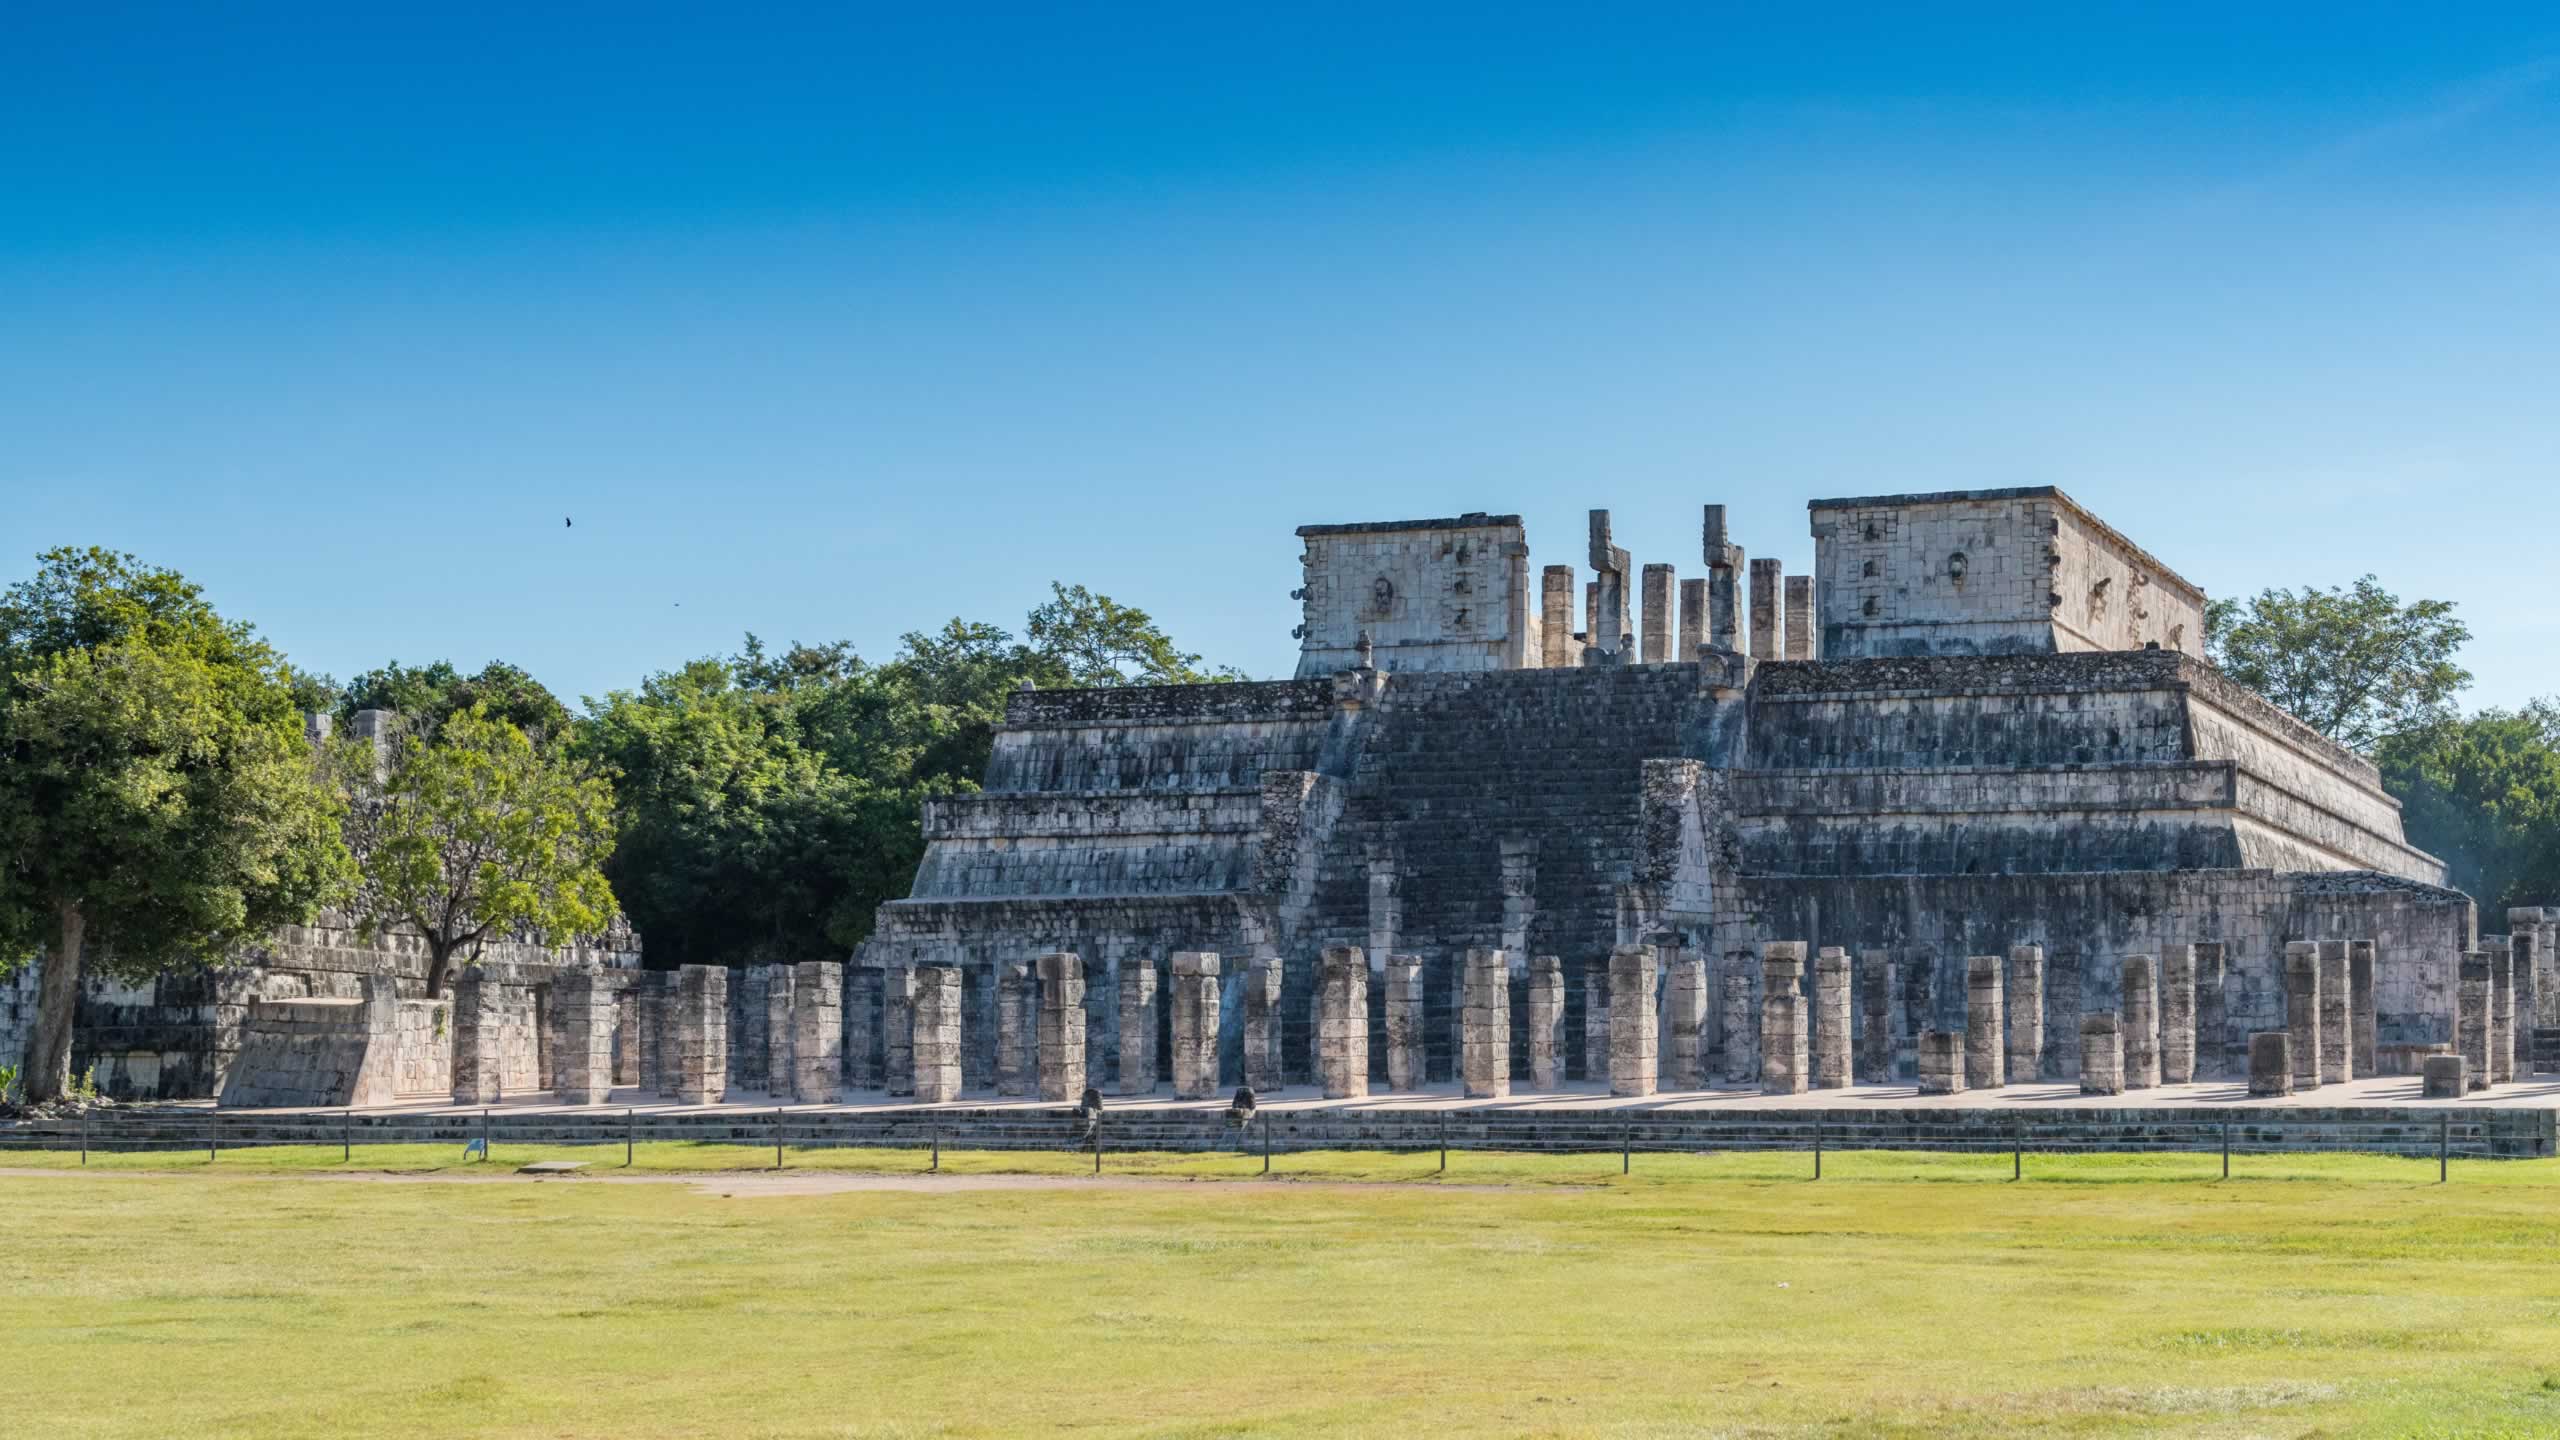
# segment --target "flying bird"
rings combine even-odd
[[[573,520],[568,517],[564,517],[564,528],[573,528]]]

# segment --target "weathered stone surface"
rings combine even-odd
[[[1467,952],[1460,995],[1461,1082],[1467,1098],[1499,1098],[1509,1095],[1511,1077],[1510,1040],[1511,1018],[1509,957],[1501,950],[1475,947]]]
[[[1673,600],[1677,584],[1675,566],[1657,563],[1643,565],[1641,575],[1642,602],[1641,657],[1644,664],[1657,664],[1675,658],[1672,651],[1674,629]]]
[[[1118,1011],[1118,1092],[1124,1095],[1148,1095],[1155,1089],[1159,1070],[1156,1042],[1158,1030],[1158,976],[1153,962],[1144,958],[1124,963],[1119,972]]]
[[[1422,957],[1409,954],[1389,954],[1383,966],[1383,1015],[1387,1088],[1391,1091],[1411,1092],[1420,1089],[1424,1072],[1425,1037]]]
[[[913,1093],[918,1103],[935,1104],[956,1101],[962,1094],[962,1042],[963,990],[961,972],[954,966],[924,965],[915,968],[912,1014]]]
[[[2359,939],[2348,942],[2348,983],[2351,993],[2350,1028],[2351,1032],[2350,1065],[2352,1074],[2363,1076],[2377,1074],[2379,1042],[2377,1004],[2375,995],[2376,951],[2374,941]]]
[[[617,1017],[614,989],[598,972],[571,969],[560,973],[552,982],[552,1003],[555,1008],[558,1043],[555,1059],[554,1097],[563,1105],[606,1104],[612,1088],[613,1029]]]
[[[2355,1077],[2352,1065],[2353,1003],[2347,942],[2340,940],[2319,941],[2320,987],[2320,1077],[2323,1084],[2347,1082]]]
[[[1967,957],[1967,1019],[1964,1051],[1965,1083],[1971,1089],[2001,1089],[2007,1084],[2003,958],[1994,954]]]
[[[2292,1054],[2292,1031],[2257,1031],[2249,1037],[2248,1085],[2251,1096],[2287,1096],[2295,1092],[2296,1069]]]
[[[503,1097],[504,1041],[498,987],[480,966],[469,966],[457,972],[451,983],[454,1052],[452,1099],[458,1105],[493,1105]]]
[[[1006,961],[998,968],[995,1018],[997,1031],[996,1089],[999,1096],[1029,1096],[1038,1093],[1037,1036],[1037,981],[1030,961]],[[1125,1065],[1128,1043],[1124,1037],[1122,1051]]]
[[[2543,1068],[2537,1042],[2542,1006],[2540,990],[2545,940],[2539,907],[2509,909],[2511,970],[2514,993],[2515,1071],[2519,1078],[2528,1077]]]
[[[2437,1055],[2426,1057],[2422,1063],[2422,1099],[2461,1099],[2466,1088],[2466,1062],[2460,1055]]]
[[[1608,1071],[1611,1094],[1628,1097],[1651,1096],[1658,1089],[1659,1036],[1655,1000],[1658,972],[1658,952],[1649,944],[1614,948],[1610,962],[1610,1019]]]
[[[1801,990],[1807,946],[1802,942],[1778,941],[1763,945],[1761,959],[1760,1031],[1761,1087],[1765,1094],[1806,1093],[1810,1080],[1808,1007]]]
[[[227,1073],[219,1104],[224,1108],[373,1106],[392,1103],[397,1094],[396,1057],[400,1002],[394,984],[387,977],[365,977],[362,997],[252,1001],[240,1038],[240,1048]]]
[[[2085,1095],[2121,1095],[2126,1087],[2123,1060],[2123,1039],[2121,1018],[2111,1012],[2091,1012],[2083,1015],[2080,1025],[2080,1089]]]
[[[2322,1073],[2320,1019],[2321,1004],[2319,958],[2315,942],[2289,941],[2284,946],[2285,1019],[2295,1083],[2299,1088],[2318,1087]],[[2253,1065],[2256,1043],[2253,1037]]]
[[[2515,1016],[2512,958],[2509,937],[2500,935],[2480,936],[2480,946],[2489,960],[2491,992],[2488,1066],[2492,1085],[2510,1083],[2515,1079],[2514,1052]]]
[[[882,990],[884,1089],[893,1097],[914,1095],[915,1067],[912,1045],[915,1029],[913,1008],[917,987],[915,965],[893,961],[883,969]]]
[[[1814,1088],[1845,1088],[1851,1083],[1852,1037],[1851,961],[1844,949],[1824,946],[1814,956],[1812,979],[1811,1068],[1810,1084]]]
[[[2491,1085],[2492,965],[2487,951],[2473,948],[2462,956],[2459,973],[2457,1045],[2465,1064],[2467,1083],[2473,1090],[2485,1090]]]
[[[1721,1000],[1726,1083],[1757,1087],[1764,1080],[1761,1044],[1764,1017],[1760,998],[1765,981],[1763,965],[1758,955],[1748,950],[1735,950],[1726,953]]]
[[[1173,985],[1170,1009],[1175,1095],[1182,1099],[1208,1099],[1218,1094],[1220,1081],[1219,1042],[1221,1003],[1220,973],[1221,957],[1211,952],[1183,951],[1172,955]]]
[[[763,974],[765,1055],[768,1065],[761,1083],[766,1095],[779,1099],[793,1095],[797,1067],[794,1055],[795,1032],[792,1024],[793,990],[796,977],[793,965],[777,964],[755,967]]]
[[[1075,952],[1050,952],[1039,956],[1036,966],[1040,992],[1037,1029],[1039,1098],[1053,1104],[1076,1104],[1088,1087],[1086,989],[1083,959]]]
[[[2193,948],[2196,968],[2197,1042],[2197,1078],[2221,1079],[2245,1076],[2247,1063],[2246,1042],[2233,1037],[2226,986],[2227,954],[2225,942],[2196,942]]]
[[[1322,953],[1319,967],[1316,1018],[1318,1075],[1326,1098],[1364,1098],[1369,1092],[1370,1051],[1367,995],[1369,972],[1364,951],[1358,946],[1329,946]]]
[[[1285,985],[1285,962],[1277,955],[1254,955],[1248,961],[1244,987],[1241,1041],[1243,1083],[1258,1093],[1276,1091],[1283,1085],[1282,1046],[1279,1031]]]
[[[1783,563],[1775,559],[1756,559],[1749,561],[1751,657],[1756,660],[1773,661],[1781,658],[1781,591]]]
[[[1666,1022],[1667,1039],[1664,1084],[1677,1092],[1702,1090],[1708,1082],[1706,1067],[1709,988],[1705,962],[1696,954],[1684,951],[1671,963],[1666,980]]]
[[[2157,1088],[2161,1077],[2158,999],[2155,957],[2144,953],[2126,956],[2121,963],[2122,1045],[2123,1086],[2127,1089]]]
[[[726,1098],[730,1064],[728,1049],[728,969],[719,966],[687,965],[678,969],[673,1000],[676,1099],[684,1105],[719,1104]]]
[[[2163,1084],[2187,1084],[2197,1079],[2195,958],[2193,944],[2173,944],[2165,947],[2161,956],[2160,1011],[2160,1075]]]
[[[2043,1055],[2045,1048],[2044,1005],[2044,956],[2041,946],[2016,944],[2008,950],[2003,1006],[2006,1035],[2005,1080],[2033,1081],[2044,1077]]]
[[[1931,1029],[1920,1032],[1917,1043],[1919,1094],[1940,1095],[1960,1093],[1968,1089],[1966,1072],[1968,1056],[1967,1036],[1964,1032]]]
[[[1859,1020],[1855,1077],[1860,1084],[1883,1085],[1893,1081],[1895,1051],[1892,1014],[1894,969],[1887,951],[1871,949],[1859,951],[1856,983]]]
[[[833,1104],[841,1101],[843,1086],[842,962],[810,961],[796,964],[790,993],[793,1073],[792,1099],[801,1104]]]
[[[1784,606],[1785,658],[1790,661],[1804,661],[1813,659],[1813,578],[1805,575],[1789,575],[1784,578]]]
[[[1566,1007],[1565,985],[1561,959],[1553,955],[1533,956],[1528,967],[1526,1005],[1526,1032],[1531,1085],[1539,1091],[1558,1090],[1563,1079],[1559,1056],[1559,1035]]]

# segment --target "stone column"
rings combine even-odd
[[[1729,651],[1741,649],[1738,580],[1746,560],[1740,548],[1729,543],[1724,505],[1706,505],[1703,510],[1702,557],[1709,570],[1707,585],[1707,644]]]
[[[1923,1095],[1945,1095],[1963,1092],[1967,1087],[1968,1043],[1965,1033],[1924,1028],[1917,1037],[1918,1091]]]
[[[1851,1081],[1852,1037],[1851,1008],[1851,963],[1844,948],[1823,947],[1816,951],[1813,964],[1810,1076],[1811,1088],[1847,1088]]]
[[[1369,1094],[1369,1058],[1367,993],[1368,971],[1364,951],[1358,946],[1329,946],[1322,951],[1318,979],[1316,1032],[1317,1068],[1324,1093],[1327,1099],[1361,1098]]]
[[[1641,654],[1643,663],[1662,663],[1672,658],[1673,622],[1673,598],[1676,587],[1675,567],[1668,564],[1646,564],[1641,571],[1643,614],[1641,618]]]
[[[1466,1098],[1500,1098],[1509,1095],[1511,1067],[1509,1048],[1510,1029],[1509,960],[1504,950],[1473,947],[1467,951],[1462,985],[1460,1033],[1460,1072]]]
[[[1575,663],[1571,638],[1576,628],[1572,612],[1576,573],[1574,567],[1567,565],[1549,565],[1542,570],[1541,611],[1541,663],[1544,668],[1561,668]]]
[[[1278,1090],[1283,1084],[1280,1022],[1283,1006],[1285,961],[1278,955],[1249,956],[1242,998],[1241,1064],[1243,1084],[1259,1093]]]
[[[1014,960],[1001,963],[997,970],[996,1014],[997,1044],[996,1088],[1000,1096],[1029,1096],[1037,1092],[1036,985],[1030,961]]]
[[[1172,955],[1173,985],[1170,1008],[1175,1096],[1179,1099],[1207,1099],[1216,1095],[1219,1088],[1219,1040],[1221,1001],[1220,956],[1212,952],[1177,952]]]
[[[2044,958],[2041,946],[2017,944],[2008,951],[2003,1003],[2005,1034],[2004,1080],[2016,1082],[2043,1079],[2044,1023]]]
[[[487,978],[484,968],[473,964],[457,971],[450,986],[453,1035],[452,1096],[457,1105],[493,1105],[502,1099],[504,1055],[499,985]]]
[[[917,989],[915,965],[903,960],[885,964],[882,973],[883,1076],[884,1090],[891,1097],[912,1096],[915,1073],[912,1045],[914,1033],[913,1005]]]
[[[1757,1086],[1764,1080],[1760,1031],[1764,1022],[1760,997],[1765,982],[1762,961],[1750,952],[1737,950],[1726,953],[1722,995],[1725,1075],[1728,1084]]]
[[[1156,1041],[1158,1032],[1158,976],[1151,958],[1133,955],[1123,958],[1118,973],[1118,1094],[1145,1095],[1154,1092],[1159,1070]]]
[[[2376,944],[2370,940],[2353,940],[2348,943],[2348,982],[2351,991],[2350,1038],[2350,1063],[2354,1075],[2370,1076],[2378,1073],[2378,1016],[2375,986]]]
[[[2490,1040],[2489,1035],[2492,1012],[2492,980],[2490,958],[2485,950],[2474,949],[2461,955],[2458,971],[2456,1042],[2458,1052],[2466,1062],[2467,1085],[2475,1091],[2489,1088]]]
[[[798,1104],[836,1104],[842,1100],[842,965],[838,961],[810,961],[797,964],[790,989],[794,1078],[792,1096]]]
[[[1041,1100],[1056,1104],[1079,1104],[1089,1083],[1087,1073],[1087,1027],[1083,962],[1075,952],[1049,952],[1036,961],[1040,993],[1038,1019],[1038,1085]]]
[[[2459,1055],[2438,1054],[2425,1056],[2421,1061],[2422,1098],[2433,1100],[2462,1099],[2466,1088],[2466,1061]]]
[[[1611,998],[1609,965],[1605,959],[1590,959],[1583,966],[1584,1015],[1583,1038],[1584,1075],[1587,1081],[1604,1082],[1608,1079]]]
[[[2539,907],[2509,910],[2511,965],[2513,979],[2515,1024],[2515,1070],[2520,1079],[2538,1071],[2540,1058],[2536,1048],[2538,1017],[2541,1011],[2539,971],[2542,943]]]
[[[2198,942],[2194,945],[2198,1044],[2197,1073],[2199,1078],[2229,1078],[2237,1072],[2244,1072],[2247,1058],[2244,1052],[2235,1058],[2229,1023],[2226,986],[2226,946],[2224,942]]]
[[[637,989],[636,985],[623,987],[615,996],[614,1080],[617,1086],[637,1088],[642,1085],[639,1010]]]
[[[2121,1004],[2123,1023],[2120,1029],[2124,1088],[2156,1088],[2160,1082],[2159,1001],[2154,957],[2146,953],[2126,956],[2121,965]]]
[[[1687,580],[1680,582],[1680,606],[1678,649],[1675,659],[1693,663],[1706,637],[1708,581],[1703,580]]]
[[[1385,961],[1383,1009],[1387,1087],[1390,1091],[1411,1092],[1421,1088],[1424,1067],[1423,960],[1416,954],[1390,954]]]
[[[1812,578],[1804,575],[1789,575],[1784,578],[1784,602],[1785,658],[1791,661],[1806,661],[1813,658],[1812,620],[1813,616]]]
[[[725,1101],[729,1068],[728,1041],[728,969],[719,966],[685,965],[678,970],[673,1000],[676,1100],[686,1105],[714,1105]]]
[[[1963,1053],[1966,1088],[1992,1090],[2003,1088],[2007,1082],[2003,958],[1997,955],[1980,955],[1966,958],[1967,1006]]]
[[[765,1022],[767,1069],[764,1086],[765,1094],[776,1099],[785,1099],[793,1093],[795,1069],[793,1058],[792,988],[795,977],[791,966],[779,963],[760,967],[766,974],[766,999]]]
[[[962,1089],[962,1043],[963,989],[960,969],[947,965],[920,965],[914,971],[913,1025],[910,1049],[913,1060],[912,1091],[917,1103],[938,1104],[958,1100]]]
[[[2512,1083],[2514,1079],[2514,1046],[2515,1014],[2511,949],[2508,936],[2484,935],[2480,939],[2481,948],[2488,954],[2491,971],[2491,1009],[2488,1065],[2492,1085]]]
[[[1872,949],[1859,952],[1856,984],[1860,1023],[1854,1074],[1858,1083],[1869,1085],[1891,1084],[1893,1077],[1894,1041],[1892,1021],[1892,994],[1894,971],[1887,951]]]
[[[1750,654],[1754,660],[1773,661],[1779,658],[1781,623],[1780,597],[1782,562],[1775,559],[1757,559],[1749,562],[1750,588]]]
[[[2118,1016],[2110,1012],[2088,1012],[2081,1020],[2081,1066],[2080,1085],[2082,1093],[2094,1095],[2119,1095],[2125,1091],[2122,1025]]]
[[[1694,1091],[1706,1088],[1706,1057],[1708,986],[1704,959],[1686,950],[1671,965],[1666,984],[1668,1045],[1665,1085],[1676,1091]]]
[[[1658,979],[1658,951],[1650,945],[1616,946],[1610,958],[1608,1072],[1611,1095],[1625,1097],[1647,1097],[1658,1090],[1659,1036],[1654,998]]]
[[[2190,1084],[2196,1077],[2196,997],[2194,945],[2182,943],[2166,946],[2162,956],[2161,1035],[2160,1068],[2164,1084]]]
[[[2537,1000],[2536,1026],[2560,1029],[2560,907],[2541,907],[2541,921],[2537,931],[2535,992]],[[2544,1064],[2560,1062],[2560,1056],[2544,1055]]]
[[[2320,1084],[2320,977],[2316,943],[2290,940],[2285,944],[2284,971],[2287,1029],[2295,1082],[2298,1088],[2314,1088]]]
[[[855,962],[848,965],[844,981],[843,1003],[846,1023],[844,1041],[848,1087],[857,1090],[884,1089],[880,971],[878,967],[862,963],[858,950]]]
[[[612,1042],[615,1007],[613,992],[596,971],[566,968],[555,975],[552,994],[558,1018],[558,1052],[555,1058],[555,1097],[562,1105],[591,1105],[607,1103],[612,1085]]]
[[[1562,1077],[1558,1051],[1558,1036],[1565,1008],[1565,986],[1560,958],[1551,954],[1532,957],[1527,975],[1526,1034],[1531,1085],[1539,1091],[1551,1092],[1560,1088]]]
[[[2341,1083],[2354,1079],[2351,1060],[2352,1003],[2346,942],[2340,939],[2319,942],[2320,986],[2320,1084]]]
[[[2248,1065],[2248,1089],[2251,1096],[2289,1096],[2295,1093],[2295,1069],[2292,1054],[2292,1031],[2254,1031],[2249,1038]]]
[[[1762,968],[1760,1045],[1762,1091],[1769,1094],[1801,1094],[1809,1088],[1809,1028],[1807,1010],[1800,988],[1805,965],[1806,945],[1802,942],[1770,942],[1762,945]]]
[[[1596,573],[1595,615],[1586,652],[1586,663],[1598,652],[1603,663],[1624,664],[1634,659],[1623,652],[1632,632],[1629,617],[1631,562],[1628,552],[1612,543],[1610,512],[1602,508],[1589,511],[1589,564]]]

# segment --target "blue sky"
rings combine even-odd
[[[0,578],[52,543],[110,544],[183,569],[306,664],[344,676],[390,659],[516,660],[566,695],[599,694],[758,632],[772,640],[850,638],[871,657],[954,614],[1015,624],[1055,577],[1150,608],[1187,645],[1260,676],[1291,669],[1297,523],[1519,511],[1538,563],[1580,561],[1584,510],[1606,504],[1634,558],[1698,573],[1697,506],[1723,500],[1748,551],[1809,565],[1812,496],[2057,483],[2214,594],[2378,575],[2394,589],[2460,601],[2481,704],[2560,689],[2560,11],[2482,6],[1873,8],[1364,6],[1043,8],[275,6],[15,7],[0,17]]]

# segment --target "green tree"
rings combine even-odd
[[[456,956],[474,956],[491,937],[522,934],[552,945],[602,929],[615,912],[615,896],[601,866],[615,841],[612,787],[588,764],[562,751],[537,747],[524,731],[478,702],[448,714],[432,735],[402,735],[380,767],[370,746],[354,741],[339,751],[354,798],[346,828],[362,874],[353,909],[369,934],[400,924],[416,929],[429,945],[428,996],[440,996]]]
[[[465,677],[450,662],[440,661],[422,667],[405,667],[397,661],[358,676],[344,690],[336,711],[341,724],[367,709],[394,711],[423,733],[433,734],[451,714],[478,705],[542,743],[565,735],[572,719],[565,705],[521,668],[503,661],[491,661],[475,674]]]
[[[1215,673],[1199,669],[1201,655],[1181,651],[1146,612],[1091,592],[1081,585],[1068,586],[1052,581],[1052,599],[1030,611],[1026,626],[1029,652],[1056,665],[1066,687],[1190,684],[1241,678],[1240,673],[1223,667]]]
[[[2367,575],[2351,587],[2270,589],[2245,602],[2226,599],[2209,602],[2206,619],[2208,654],[2226,673],[2335,740],[2368,752],[2386,735],[2427,724],[2448,713],[2453,696],[2470,683],[2471,675],[2452,660],[2470,632],[2453,614],[2453,602],[2420,599],[2405,604]]]
[[[41,555],[37,573],[0,597],[0,882],[0,960],[19,961],[46,949],[23,1083],[30,1100],[58,1098],[69,1082],[70,1044],[82,975],[91,968],[137,977],[174,966],[205,963],[277,925],[303,920],[344,890],[353,878],[338,827],[343,808],[306,745],[293,672],[245,625],[224,621],[183,576],[107,550],[63,548]]]
[[[2453,882],[2497,916],[2508,906],[2541,903],[2560,894],[2560,704],[2545,699],[2515,711],[2489,709],[2467,717],[2445,717],[2382,739],[2376,755],[2387,788],[2404,803],[2404,827],[2412,843],[2446,860]]]

